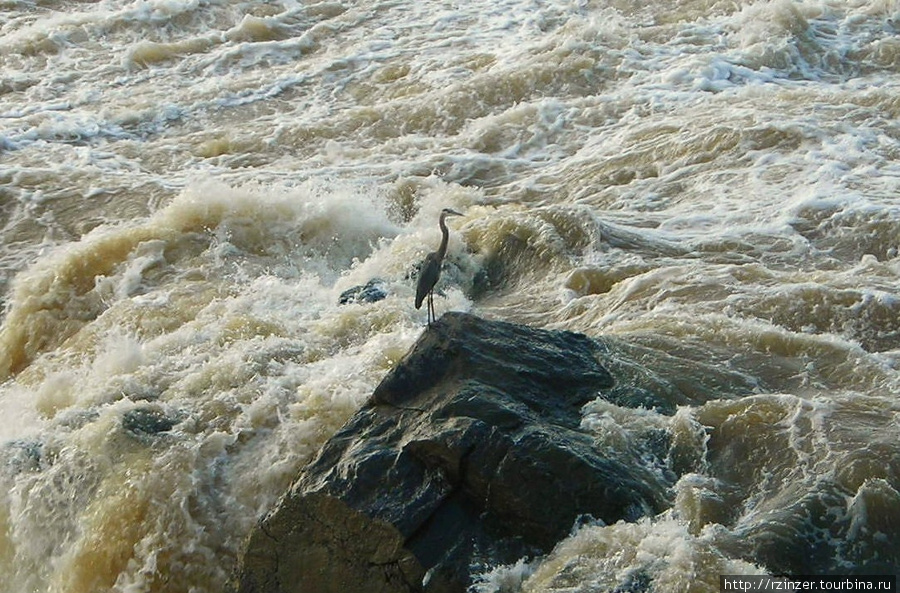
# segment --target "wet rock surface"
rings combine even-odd
[[[601,363],[604,346],[580,334],[539,330],[450,312],[427,330],[402,361],[385,378],[368,401],[306,467],[277,507],[261,521],[249,538],[234,587],[242,593],[369,591],[373,592],[465,592],[473,570],[543,553],[568,534],[575,522],[590,517],[610,523],[656,513],[667,507],[666,490],[670,484],[637,459],[630,463],[606,454],[581,427],[581,407],[613,387],[614,380]]]
[[[382,279],[377,278],[373,278],[365,284],[352,287],[342,292],[339,297],[339,305],[359,303],[358,304],[377,302],[386,298],[387,292]]]
[[[137,407],[125,413],[122,419],[122,425],[125,430],[137,435],[152,435],[171,430],[178,422],[178,420],[168,416],[161,410],[151,407]]]

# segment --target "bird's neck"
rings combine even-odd
[[[448,246],[449,232],[445,222],[445,217],[446,216],[442,215],[439,220],[439,226],[442,232],[442,240],[440,244],[439,248],[437,252],[439,258],[443,259],[446,253],[447,247]]]

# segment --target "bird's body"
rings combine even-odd
[[[443,259],[446,253],[449,237],[449,231],[445,222],[446,217],[463,215],[451,209],[444,208],[441,213],[439,220],[439,226],[442,232],[442,241],[437,251],[428,254],[421,265],[417,285],[415,304],[416,309],[419,309],[426,298],[428,302],[428,325],[436,319],[433,301],[433,290],[440,276]]]
[[[442,259],[437,252],[433,252],[426,255],[422,263],[419,273],[415,303],[416,310],[420,308],[424,299],[432,293],[434,286],[439,278],[442,264]]]

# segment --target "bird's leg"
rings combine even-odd
[[[433,291],[430,291],[428,295],[428,326],[433,322],[431,321],[436,321],[436,317],[434,309],[433,296]]]

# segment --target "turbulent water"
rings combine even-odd
[[[443,206],[459,209],[435,308],[584,333],[614,344],[608,364],[623,385],[653,376],[654,397],[672,405],[632,410],[599,400],[584,409],[584,425],[612,455],[663,429],[670,437],[667,471],[677,473],[670,512],[633,523],[583,525],[546,557],[472,571],[479,591],[593,592],[628,586],[658,591],[718,591],[718,574],[775,572],[782,564],[851,573],[896,570],[900,560],[900,4],[895,0],[370,0],[322,2],[239,0],[0,0],[0,409],[0,592],[220,592],[232,573],[244,537],[320,445],[349,417],[423,330],[426,310],[413,308],[415,265],[440,239],[436,217]],[[389,296],[374,304],[337,305],[341,291],[378,277]]]

